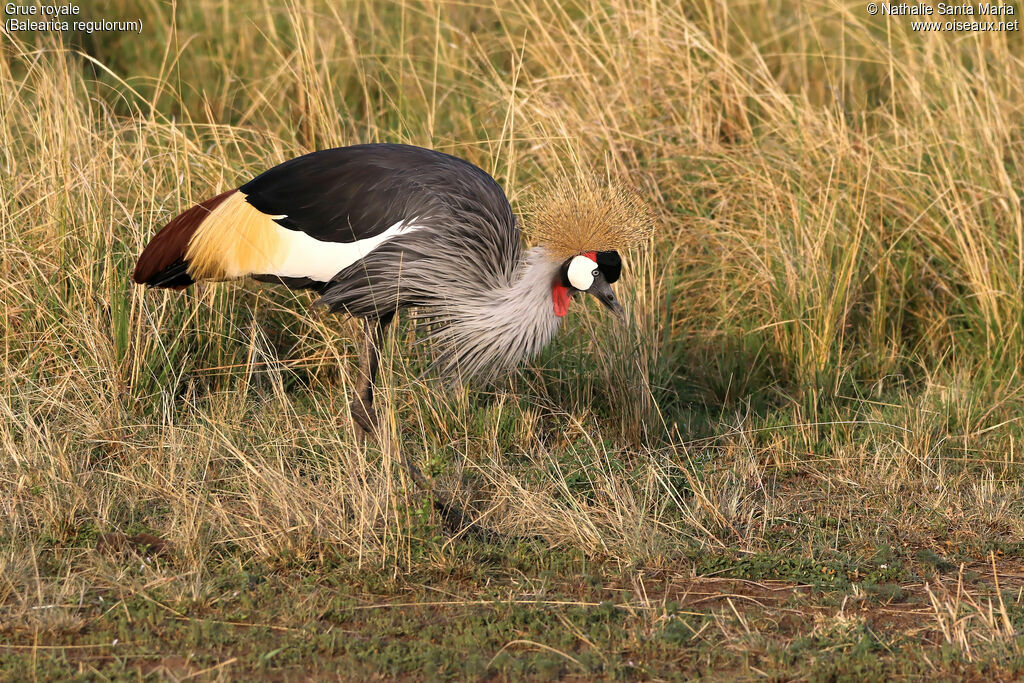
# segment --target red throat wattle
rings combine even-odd
[[[552,296],[554,312],[559,317],[567,316],[570,299],[569,289],[557,281],[552,285]],[[591,251],[580,254],[596,262],[596,252]]]
[[[556,281],[552,287],[552,296],[554,311],[557,317],[563,317],[567,315],[569,306],[570,296],[568,288]]]

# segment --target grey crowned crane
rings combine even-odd
[[[429,325],[427,338],[437,345],[436,368],[449,377],[490,379],[536,354],[551,340],[576,293],[588,292],[621,318],[624,313],[610,285],[621,276],[620,250],[648,236],[651,222],[641,202],[631,193],[590,182],[554,191],[532,218],[535,246],[525,250],[516,218],[500,185],[482,169],[459,158],[428,149],[398,144],[365,144],[314,152],[282,163],[245,184],[200,203],[174,218],[154,236],[139,257],[133,276],[135,283],[180,290],[200,280],[228,280],[244,276],[317,292],[322,305],[365,320],[366,329],[356,393],[349,408],[359,437],[376,432],[373,392],[383,334],[399,309],[416,306]]]

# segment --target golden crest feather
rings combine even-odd
[[[647,239],[653,232],[653,214],[635,191],[619,184],[603,182],[593,178],[582,178],[573,183],[564,183],[550,188],[530,206],[527,215],[527,236],[532,243],[542,246],[555,258],[561,259],[589,251],[621,251],[636,245]]]

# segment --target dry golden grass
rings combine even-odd
[[[899,583],[919,599],[923,659],[879,652],[880,674],[1020,673],[1024,604],[1015,584],[928,584],[924,551],[969,564],[1001,553],[994,580],[1024,563],[1020,449],[1024,355],[1024,84],[1019,33],[913,33],[904,18],[870,18],[859,3],[634,3],[627,0],[506,3],[201,1],[181,4],[109,2],[108,15],[143,18],[146,36],[5,34],[0,52],[0,542],[0,633],[12,643],[87,639],[106,623],[82,605],[157,603],[185,621],[219,603],[220,574],[271,566],[317,580],[342,561],[388,579],[460,567],[475,539],[440,535],[422,500],[401,476],[400,457],[412,458],[505,538],[532,536],[537,557],[569,555],[622,572],[637,592],[647,571],[807,582],[807,567],[827,574],[829,590],[862,599],[865,581]],[[311,312],[307,296],[247,283],[200,287],[184,295],[144,290],[129,283],[135,255],[167,219],[283,160],[317,148],[377,140],[409,142],[464,156],[495,175],[517,207],[531,189],[583,173],[628,179],[655,213],[658,229],[648,244],[629,254],[619,290],[634,323],[622,329],[580,306],[552,351],[492,392],[455,394],[416,380],[424,361],[408,324],[390,337],[382,374],[386,432],[381,448],[357,445],[346,416],[356,324]],[[723,601],[685,637],[698,654],[678,664],[693,675],[722,663],[735,675],[812,675],[825,665],[772,660],[774,649],[817,637],[850,658],[872,623],[832,607],[792,632]],[[173,547],[173,561],[147,562],[144,550],[111,557],[94,549],[99,533],[154,533]],[[654,637],[679,615],[645,598],[634,603],[638,632]],[[594,671],[615,672],[619,645],[597,643]],[[293,629],[320,617],[298,606],[276,623]],[[508,673],[508,646],[489,650],[489,671]],[[577,647],[558,666],[590,666]],[[943,642],[961,654],[937,656]]]

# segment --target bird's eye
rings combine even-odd
[[[592,271],[592,275],[596,278],[599,274],[599,270],[597,269],[596,269]]]

